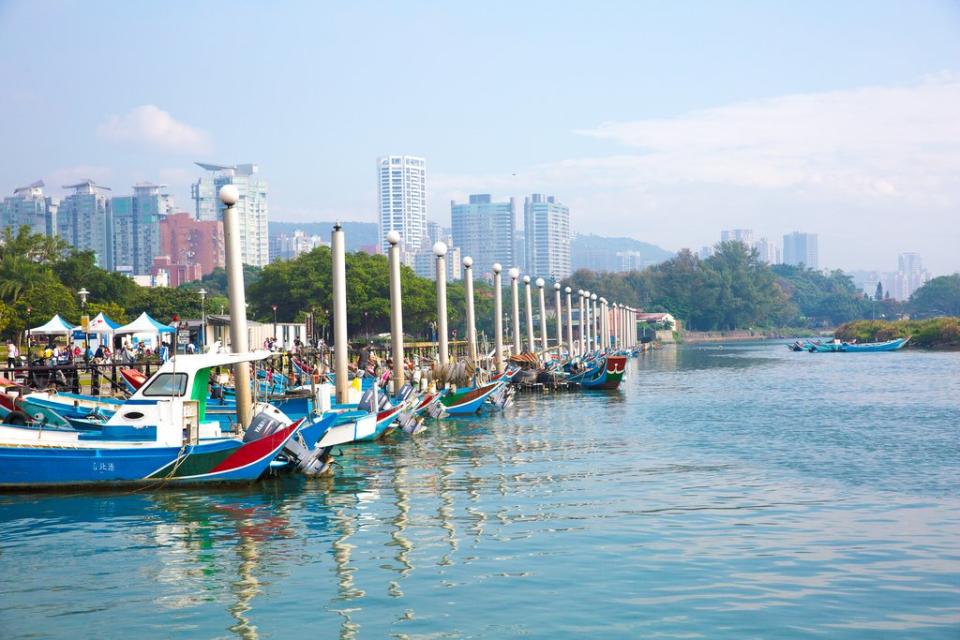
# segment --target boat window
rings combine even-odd
[[[162,373],[156,375],[145,387],[142,394],[144,396],[181,396],[185,395],[187,382],[187,373]]]

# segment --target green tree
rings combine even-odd
[[[921,317],[927,317],[940,315],[955,316],[960,316],[960,273],[934,278],[926,283],[911,295],[908,306],[911,313]]]

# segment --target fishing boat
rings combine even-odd
[[[905,346],[911,338],[899,338],[887,341],[867,343],[854,343],[839,341],[817,344],[811,343],[807,349],[812,353],[839,352],[886,352],[899,350]]]
[[[266,353],[178,355],[166,363],[118,409],[99,431],[88,432],[67,428],[0,424],[0,487],[26,489],[50,487],[217,482],[250,482],[262,476],[291,439],[300,431],[303,421],[277,424],[268,432],[247,434],[244,438],[223,436],[218,423],[206,420],[207,389],[211,369],[262,360],[270,355]]]
[[[623,378],[626,366],[626,357],[622,356],[611,355],[600,358],[597,366],[585,373],[580,382],[581,388],[593,390],[614,390],[618,388]]]
[[[489,396],[499,389],[505,382],[498,380],[479,385],[447,392],[440,400],[446,412],[450,415],[470,415],[478,413],[483,406]]]

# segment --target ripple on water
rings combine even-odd
[[[434,423],[421,437],[341,449],[335,478],[277,480],[242,489],[0,497],[0,629],[4,638],[67,637],[76,629],[130,637],[283,637],[309,630],[324,637],[704,637],[957,638],[960,619],[960,354],[898,353],[864,357],[786,352],[781,345],[741,345],[725,349],[669,348],[632,361],[623,390],[614,394],[521,395],[506,415]]]

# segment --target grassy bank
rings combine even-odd
[[[869,342],[882,341],[911,336],[909,347],[936,349],[960,349],[960,317],[939,317],[922,320],[900,320],[894,321],[872,320],[863,320],[846,323],[837,328],[835,335],[842,340],[856,340],[860,342]]]

